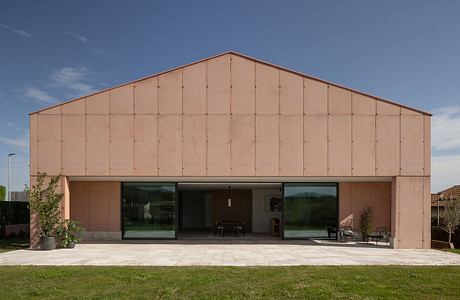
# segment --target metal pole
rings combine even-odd
[[[442,200],[444,195],[442,194],[441,193],[438,197],[437,206],[437,226],[441,225],[440,224],[440,209],[439,202],[440,198]]]
[[[437,203],[437,226],[439,227],[440,220],[439,211],[439,198],[438,196]]]
[[[10,191],[10,155],[8,155],[8,167],[7,184],[7,190],[6,197],[7,195],[6,201],[10,201],[10,195],[9,197]]]
[[[10,161],[11,157],[15,156],[15,153],[9,153],[8,156],[8,170],[7,187],[7,201],[11,201],[10,184]]]

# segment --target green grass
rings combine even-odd
[[[75,298],[90,299],[242,299],[329,299],[333,298],[364,299],[404,298],[409,299],[454,299],[460,296],[460,267],[412,267],[390,266],[359,266],[341,267],[327,266],[315,267],[311,266],[293,267],[33,267],[0,267],[0,299],[19,299],[40,298],[63,299]]]
[[[29,242],[28,237],[18,237],[14,238],[0,239],[0,253],[10,251],[27,248],[29,247]]]
[[[460,249],[451,249],[447,248],[445,249],[441,249],[444,251],[454,253],[460,254]]]

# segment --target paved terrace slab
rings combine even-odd
[[[74,265],[95,266],[282,266],[305,265],[460,265],[460,255],[436,250],[397,250],[388,248],[366,247],[350,247],[335,245],[313,245],[298,243],[283,244],[257,243],[238,244],[186,243],[117,243],[115,244],[79,244],[73,249],[62,249],[51,251],[25,250],[18,250],[0,254],[0,265],[60,265],[70,266]]]

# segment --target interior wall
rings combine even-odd
[[[360,228],[361,215],[365,208],[371,207],[374,218],[373,227],[385,227],[391,232],[391,201],[392,187],[391,182],[384,182],[380,183],[370,182],[344,182],[339,184],[339,221],[342,226],[347,225],[356,228]]]
[[[273,196],[282,197],[282,192],[278,189],[272,189],[260,190],[252,190],[252,218],[253,232],[257,232],[266,233],[271,232],[271,218],[277,218],[281,219],[283,213],[279,212],[271,212],[266,210],[265,200],[266,196]]]
[[[213,224],[218,221],[223,220],[240,220],[244,222],[245,226],[246,232],[252,232],[252,194],[251,190],[215,190],[211,192],[212,196],[212,216]],[[228,206],[228,201],[229,197],[231,200],[231,207]]]
[[[209,215],[208,209],[211,207],[207,206],[208,202],[207,199],[207,192],[182,192],[181,201],[181,229],[201,229],[207,227],[207,215]]]

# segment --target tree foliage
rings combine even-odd
[[[1,185],[0,186],[0,201],[4,201],[5,200],[6,192],[6,187]]]
[[[361,220],[360,225],[363,236],[366,238],[372,233],[373,227],[373,219],[374,221],[373,213],[371,207],[368,207],[364,209],[361,215]]]
[[[37,215],[38,228],[41,236],[51,237],[55,235],[56,228],[60,221],[60,204],[63,198],[63,193],[57,192],[57,189],[59,181],[59,176],[51,177],[46,187],[45,181],[47,178],[47,174],[38,172],[37,183],[30,188],[30,198],[29,202],[31,211]]]
[[[443,211],[441,215],[441,222],[440,227],[445,231],[448,233],[448,242],[451,243],[452,236],[459,227],[460,225],[460,200],[455,200],[457,201],[451,201],[446,204]]]

